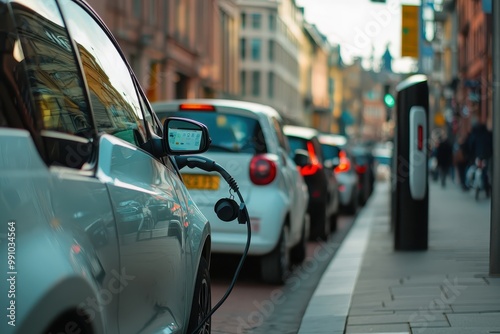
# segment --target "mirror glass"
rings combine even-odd
[[[202,124],[193,120],[176,118],[169,118],[165,120],[165,126],[167,138],[167,144],[170,152],[175,154],[190,153],[200,153],[206,151],[209,142],[208,131],[206,127]]]

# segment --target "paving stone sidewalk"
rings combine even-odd
[[[393,235],[390,229],[390,184],[378,183],[370,201],[358,216],[348,236],[325,272],[304,314],[299,333],[427,333],[431,334],[472,333],[500,333],[500,277],[490,277],[489,272],[490,215],[491,201],[483,197],[477,202],[472,193],[462,192],[457,185],[450,183],[444,189],[437,183],[429,182],[429,246],[427,251],[394,251]]]

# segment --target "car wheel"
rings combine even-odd
[[[193,332],[208,314],[211,310],[211,282],[207,259],[202,257],[199,266],[196,281],[188,327],[188,333],[193,333]],[[211,319],[208,319],[197,333],[211,333]]]
[[[301,236],[299,243],[292,248],[291,253],[291,260],[293,264],[299,264],[303,262],[306,256],[307,246],[308,236],[308,232],[307,234],[308,229],[307,224],[308,224],[308,220],[306,216],[304,216],[303,221],[303,225],[302,229]]]
[[[274,249],[268,254],[262,257],[261,262],[261,276],[263,280],[268,283],[275,284],[284,284],[287,275],[289,270],[290,265],[290,261],[289,254],[287,247],[288,237],[288,226],[283,226],[279,241]]]
[[[311,233],[310,240],[315,242],[318,238],[322,240],[327,240],[330,233],[330,226],[329,222],[327,218],[326,209],[326,203],[315,208],[311,218]]]

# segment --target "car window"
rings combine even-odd
[[[290,146],[292,156],[296,150],[299,149],[308,150],[307,145],[307,140],[306,140],[302,138],[292,136],[288,136],[288,139]]]
[[[17,54],[18,60],[25,65],[36,109],[30,111],[33,118],[40,118],[43,130],[51,130],[88,137],[92,127],[92,122],[77,64],[69,38],[65,29],[59,10],[55,1],[29,1],[25,0],[13,2],[12,7],[16,23],[19,40],[14,41],[14,50]],[[22,47],[16,46],[18,42]],[[33,115],[34,111],[38,115]]]
[[[3,59],[3,69],[5,77],[15,79],[2,81],[11,99],[3,102],[14,108],[9,109],[9,122],[11,126],[25,128],[30,131],[47,164],[51,166],[61,166],[80,169],[88,163],[92,156],[92,148],[90,140],[95,134],[90,109],[88,105],[76,58],[56,2],[52,0],[43,1],[24,0],[11,2],[14,20],[12,24],[17,32],[6,36],[3,45],[9,49],[12,55]],[[10,53],[4,48],[4,55]],[[12,27],[8,23],[5,27]]]
[[[323,155],[325,159],[331,159],[338,158],[339,156],[340,148],[337,147],[332,145],[322,144],[321,143],[322,151]]]
[[[139,146],[146,141],[146,135],[140,103],[129,69],[118,50],[100,25],[79,5],[68,0],[64,0],[60,2],[64,16],[72,19],[67,20],[68,29],[77,46],[83,67],[83,71],[90,91],[90,99],[95,121],[98,131],[108,133],[120,138],[132,144]]]
[[[212,140],[209,151],[227,151],[237,153],[254,153],[252,154],[266,153],[267,149],[260,124],[256,119],[239,115],[228,114],[224,114],[216,112],[178,112],[173,115],[193,119],[199,121],[207,126]]]
[[[148,106],[149,105],[145,99],[141,96],[140,99],[141,107],[143,111],[145,120],[145,124],[147,125],[151,132],[159,136],[162,136],[162,126]]]

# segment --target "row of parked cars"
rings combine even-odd
[[[373,177],[370,159],[361,147],[351,147],[345,136],[322,133],[314,128],[286,124],[276,110],[268,106],[251,102],[217,99],[190,99],[158,102],[151,104],[161,121],[173,116],[192,119],[207,125],[212,139],[209,150],[204,155],[222,164],[238,182],[243,192],[250,215],[252,231],[252,240],[248,255],[259,258],[261,277],[264,282],[282,284],[291,266],[305,260],[307,240],[325,240],[335,231],[339,213],[355,214],[359,205],[365,205],[373,186]],[[212,252],[219,253],[241,254],[245,246],[247,232],[245,227],[221,221],[214,212],[213,205],[218,198],[229,195],[229,188],[221,183],[215,186],[211,178],[219,178],[215,173],[196,170],[186,170],[182,174],[194,200],[211,223],[212,231]]]
[[[0,70],[0,203],[0,265],[8,275],[7,283],[0,286],[0,301],[7,313],[0,325],[0,333],[210,333],[211,292],[210,267],[212,253],[243,253],[247,237],[247,225],[220,220],[214,209],[219,199],[235,198],[234,190],[220,174],[184,167],[184,156],[204,154],[222,166],[236,181],[249,212],[252,236],[249,254],[259,258],[262,280],[282,284],[291,265],[305,260],[307,240],[326,239],[335,228],[338,215],[344,207],[354,213],[358,203],[365,201],[360,180],[363,169],[337,141],[315,130],[285,126],[277,111],[261,104],[224,100],[186,100],[151,104],[116,40],[104,23],[86,2],[78,0],[4,0],[0,2],[3,49]]]

